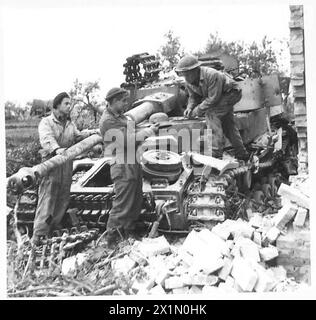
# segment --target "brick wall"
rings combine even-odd
[[[290,8],[291,16],[289,25],[290,31],[290,59],[291,73],[291,83],[293,88],[294,104],[294,111],[295,123],[297,130],[299,142],[299,173],[307,173],[308,169],[308,158],[307,135],[306,105],[305,80],[305,63],[304,40],[304,20],[303,5],[292,5]]]

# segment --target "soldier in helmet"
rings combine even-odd
[[[183,114],[187,117],[200,117],[205,115],[208,129],[212,129],[212,152],[214,157],[221,157],[223,152],[224,142],[224,135],[229,139],[235,151],[236,158],[245,161],[249,159],[249,154],[246,150],[239,132],[234,120],[233,107],[241,98],[242,94],[241,90],[236,82],[223,73],[212,68],[200,66],[200,63],[196,57],[189,55],[185,55],[178,63],[175,69],[177,73],[185,78],[187,88],[189,95],[187,107]]]
[[[141,211],[143,198],[142,185],[142,169],[135,156],[138,141],[143,141],[147,137],[155,134],[158,130],[159,123],[154,124],[150,127],[136,132],[134,127],[135,123],[124,115],[128,104],[128,93],[125,89],[114,87],[107,93],[106,98],[108,104],[102,115],[100,122],[100,130],[104,140],[104,155],[112,157],[110,172],[111,178],[114,184],[115,197],[112,204],[107,224],[107,231],[106,241],[109,248],[113,247],[117,242],[123,238],[131,235],[135,235],[136,222]],[[113,138],[116,140],[114,145]]]

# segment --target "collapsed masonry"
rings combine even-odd
[[[294,117],[297,130],[299,145],[299,173],[307,173],[308,167],[308,157],[307,134],[307,121],[306,98],[306,92],[305,88],[306,84],[305,77],[305,62],[304,39],[304,22],[303,5],[294,5],[290,7],[291,15],[289,24],[290,32],[290,55],[291,77],[291,84],[293,88],[294,106]]]
[[[168,294],[198,294],[249,292],[285,291],[298,289],[304,287],[304,283],[310,283],[310,238],[308,228],[308,223],[309,198],[299,190],[283,183],[278,190],[282,198],[282,207],[277,214],[266,215],[248,210],[248,222],[241,219],[235,220],[228,219],[210,229],[206,228],[194,229],[184,238],[179,239],[171,245],[163,235],[153,239],[145,238],[141,241],[135,241],[126,252],[111,261],[111,269],[116,277],[128,277],[131,284],[128,293],[118,288],[112,294],[139,294],[143,295]],[[66,276],[76,271],[76,256],[63,260],[62,271]],[[80,265],[90,258],[84,258],[79,254]]]

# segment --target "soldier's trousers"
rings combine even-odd
[[[207,140],[210,142],[209,148],[211,148],[214,153],[219,155],[222,154],[225,142],[224,135],[228,138],[232,145],[235,151],[236,157],[241,157],[246,156],[247,152],[245,148],[237,126],[234,119],[233,107],[241,98],[241,90],[232,90],[230,93],[224,94],[216,106],[216,107],[209,109],[206,113],[206,124],[208,129],[211,129],[211,138]]]
[[[142,186],[142,170],[140,164],[113,164],[110,170],[111,174],[111,178],[114,184],[115,197],[112,204],[112,208],[110,211],[106,229],[121,228],[128,230],[133,229],[133,224],[138,218],[142,208],[143,197]]]
[[[53,230],[60,227],[60,223],[64,215],[69,203],[71,182],[72,182],[72,174],[73,162],[69,161],[61,166],[54,168],[47,176],[43,177],[39,185],[38,200],[34,223],[34,229],[33,234],[38,236],[45,235],[50,235]]]

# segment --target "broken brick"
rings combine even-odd
[[[254,290],[257,292],[266,292],[270,291],[273,287],[275,283],[275,281],[271,276],[271,275],[265,268],[258,264],[253,264],[253,266],[258,275],[258,279],[255,285]]]
[[[294,220],[293,225],[293,226],[298,227],[302,227],[304,226],[307,214],[307,209],[300,207],[299,207]]]
[[[224,264],[222,268],[220,270],[218,274],[219,279],[225,281],[230,274],[232,269],[233,263],[232,259],[226,258],[224,258]]]
[[[297,204],[298,205],[307,209],[309,209],[310,201],[309,197],[308,197],[304,194],[298,189],[291,186],[289,186],[283,183],[282,182],[278,190],[278,194],[280,195],[288,201],[295,201]],[[283,198],[282,201],[283,203]]]
[[[212,228],[212,232],[214,233],[221,238],[221,239],[226,240],[228,239],[230,235],[230,231],[225,228],[226,227],[222,225],[224,224],[218,224]]]
[[[231,274],[232,276],[235,280],[236,284],[240,286],[240,288],[244,291],[251,291],[253,290],[255,285],[258,278],[258,276],[255,270],[253,269],[248,261],[242,258],[235,258],[233,262],[233,266]]]
[[[263,261],[269,261],[275,258],[279,255],[278,250],[275,246],[271,246],[270,244],[270,246],[263,248],[260,249],[260,255]]]
[[[154,287],[155,283],[153,279],[150,279],[146,277],[143,279],[135,279],[132,285],[132,289],[138,293],[141,292],[146,292]]]
[[[262,241],[261,233],[256,231],[255,231],[253,235],[253,242],[257,244],[257,245],[261,247]]]
[[[274,218],[273,219],[274,226],[281,230],[285,228],[286,224],[291,221],[294,217],[297,211],[297,206],[291,203],[286,203],[278,212]]]
[[[254,213],[253,217],[250,219],[249,223],[252,227],[256,228],[260,228],[262,226],[263,218],[259,213]]]
[[[244,238],[242,242],[240,244],[240,248],[241,256],[245,259],[257,262],[261,261],[260,260],[259,252],[257,244],[254,243],[254,242],[247,238]]]
[[[166,294],[166,293],[161,285],[156,285],[156,286],[150,289],[148,293],[151,295],[161,295]]]
[[[268,230],[268,231],[264,236],[262,241],[265,245],[269,245],[267,244],[271,243],[275,242],[278,238],[281,232],[277,227],[273,227]]]
[[[187,286],[179,288],[175,288],[172,290],[173,294],[188,294],[189,292],[189,287]]]
[[[198,287],[194,285],[190,288],[189,293],[190,294],[200,294],[202,293],[202,289],[201,289]]]
[[[144,256],[148,257],[160,254],[168,253],[170,250],[170,246],[168,242],[164,236],[159,236],[161,237],[153,238],[143,238],[143,240],[142,241],[137,243],[136,245],[136,249]]]
[[[182,277],[176,276],[172,276],[174,277],[170,277],[166,279],[165,280],[165,288],[167,289],[171,289],[180,288],[184,286],[184,282]]]
[[[128,274],[128,272],[134,268],[136,264],[137,263],[133,260],[127,255],[123,256],[125,257],[112,261],[111,266],[115,273],[119,273]]]

